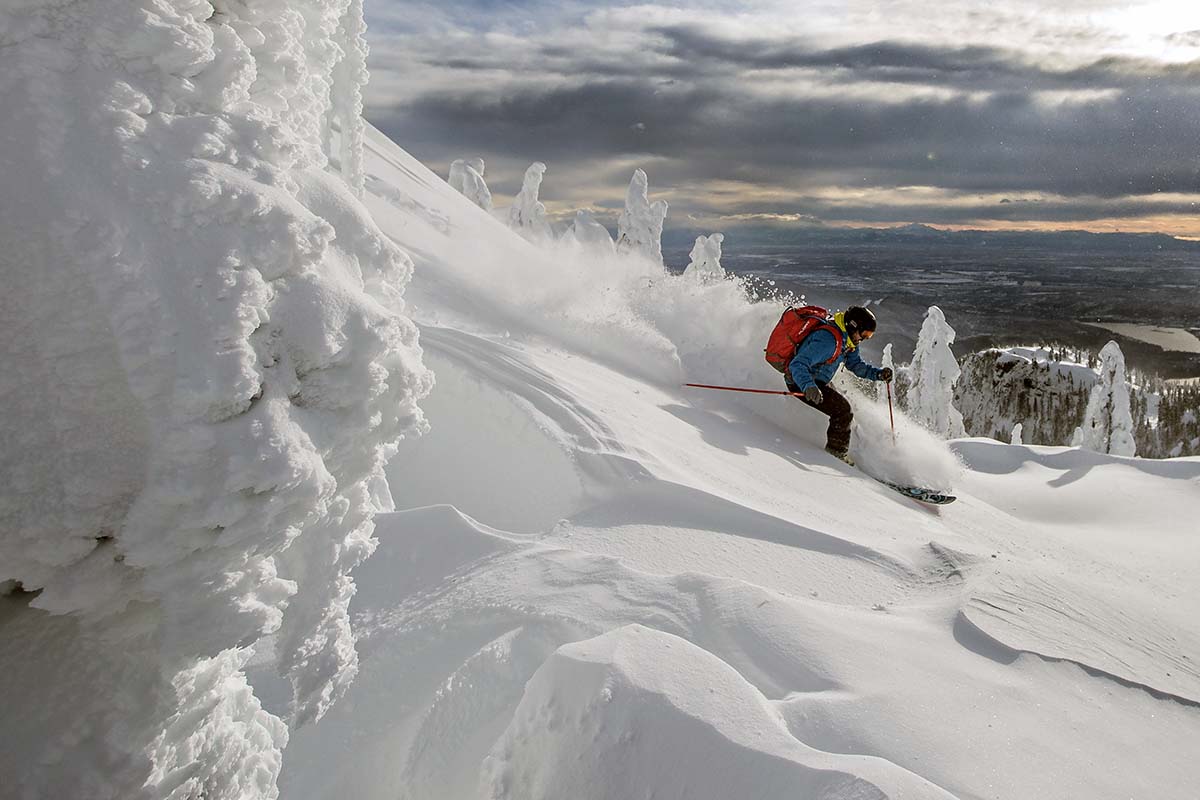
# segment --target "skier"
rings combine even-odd
[[[873,336],[877,326],[875,315],[865,307],[853,306],[833,316],[842,341],[839,345],[831,326],[812,330],[800,343],[783,376],[789,391],[802,394],[802,400],[830,418],[825,451],[852,466],[854,462],[848,455],[853,414],[849,401],[829,384],[843,362],[851,372],[865,379],[890,382],[894,375],[890,368],[877,368],[863,361],[857,348],[861,342]]]

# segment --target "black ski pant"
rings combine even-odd
[[[798,399],[829,417],[826,448],[844,455],[848,451],[851,437],[851,427],[853,412],[849,401],[830,385],[818,382],[817,386],[824,396],[820,404],[811,403],[801,395]],[[789,375],[785,373],[785,381],[790,392],[801,392]]]

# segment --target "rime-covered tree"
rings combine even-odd
[[[937,306],[930,306],[917,341],[913,360],[908,369],[911,382],[907,395],[908,413],[933,432],[948,438],[965,435],[962,416],[953,404],[954,386],[960,375],[960,367],[950,347],[955,337],[955,331],[947,322],[943,313]]]
[[[618,252],[637,252],[661,265],[663,261],[661,243],[663,225],[668,209],[667,202],[660,200],[650,203],[648,197],[648,177],[642,169],[636,169],[627,192],[625,207],[618,220],[618,234],[616,245]]]
[[[589,211],[581,210],[576,212],[576,217],[567,234],[585,248],[594,249],[609,255],[615,253],[615,246],[611,235],[607,228],[597,221]]]
[[[684,275],[700,280],[718,280],[725,277],[725,272],[720,262],[724,235],[720,233],[714,233],[709,236],[698,236],[691,251],[689,264],[685,270]]]
[[[534,162],[527,169],[524,175],[522,188],[509,209],[508,226],[527,238],[543,239],[551,237],[551,228],[546,216],[545,205],[539,201],[540,188],[547,166],[541,162]]]
[[[483,177],[485,166],[482,158],[457,159],[451,163],[448,183],[472,202],[485,210],[490,211],[493,203],[491,194]]]
[[[1072,440],[1072,445],[1103,453],[1126,456],[1132,456],[1136,454],[1135,430],[1130,401],[1130,388],[1126,378],[1125,359],[1116,341],[1111,341],[1100,351],[1099,364],[1100,379],[1091,392],[1083,424],[1076,432]]]

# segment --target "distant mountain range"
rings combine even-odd
[[[842,228],[820,225],[786,227],[769,225],[737,226],[724,231],[726,249],[764,246],[823,245],[887,245],[944,244],[957,246],[1004,247],[1022,246],[1055,249],[1112,250],[1146,251],[1151,250],[1200,251],[1200,242],[1182,239],[1159,233],[1096,233],[1079,230],[1070,230],[1043,232],[1027,231],[944,230],[922,224],[915,223],[892,228]],[[706,235],[714,231],[681,228],[664,231],[662,241],[664,248],[689,248],[699,234]]]

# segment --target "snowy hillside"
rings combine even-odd
[[[1100,370],[1079,362],[1090,357],[1086,354],[1069,355],[1046,348],[1013,347],[969,353],[961,362],[962,374],[954,388],[954,404],[962,413],[967,434],[1010,441],[1014,427],[1020,425],[1023,443],[1059,445],[1071,443],[1076,429],[1086,424],[1093,388],[1100,379]],[[1180,385],[1143,375],[1130,378],[1127,391],[1131,426],[1137,456],[1154,458],[1200,454],[1200,392],[1194,386]],[[1100,359],[1092,354],[1089,359],[1099,367]],[[1109,344],[1110,352],[1121,353],[1115,344]],[[1091,446],[1095,449],[1115,453],[1111,448]]]
[[[761,350],[782,303],[755,301],[719,272],[720,238],[698,243],[688,275],[667,276],[656,241],[666,209],[643,172],[634,173],[620,247],[582,216],[570,237],[548,241],[535,195],[555,166],[532,166],[515,213],[483,191],[483,164],[464,159],[454,170],[459,191],[360,120],[362,3],[345,0],[239,3],[26,0],[0,17],[0,215],[4,361],[0,521],[0,701],[3,705],[0,796],[236,800],[266,798],[795,798],[1194,799],[1200,734],[1200,458],[1151,461],[963,438],[948,444],[901,416],[893,441],[886,405],[843,382],[856,407],[853,455],[872,475],[953,490],[960,500],[939,510],[912,502],[823,452],[825,419],[790,398],[692,391],[685,381],[781,389]]]
[[[665,277],[646,266],[528,245],[373,131],[368,135],[368,203],[379,225],[417,261],[409,296],[438,385],[423,404],[432,429],[388,466],[399,513],[379,517],[380,550],[356,573],[362,671],[345,698],[321,723],[293,734],[280,783],[285,797],[804,797],[1188,798],[1200,779],[1191,751],[1200,731],[1200,591],[1191,576],[1200,565],[1200,461],[1120,459],[1061,448],[1013,447],[982,439],[955,442],[957,503],[938,511],[906,501],[821,453],[821,421],[785,398],[745,398],[680,390],[683,378],[774,387],[775,375],[759,358],[760,341],[779,308],[750,306],[733,287]],[[896,468],[882,415],[862,400],[858,456]],[[945,447],[903,424],[899,448],[926,470],[944,469]]]

